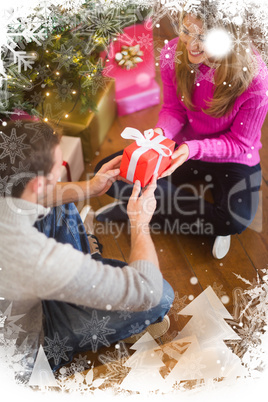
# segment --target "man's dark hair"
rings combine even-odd
[[[46,176],[50,173],[55,162],[54,157],[54,153],[55,147],[60,143],[60,136],[51,125],[41,121],[25,120],[11,121],[0,129],[0,196],[10,196],[20,198],[28,182],[33,178],[37,176]]]

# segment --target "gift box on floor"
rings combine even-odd
[[[175,142],[157,133],[152,129],[144,131],[144,135],[139,131],[133,128],[127,127],[121,134],[122,137],[126,139],[133,139],[136,141],[124,149],[123,155],[120,167],[120,175],[124,178],[134,183],[137,179],[140,181],[142,187],[146,186],[150,181],[153,175],[157,173],[159,177],[170,165],[171,161],[171,156],[175,147]]]
[[[116,85],[116,101],[119,115],[125,115],[160,103],[160,86],[154,81],[155,73],[155,66],[153,42],[153,33],[149,19],[143,23],[134,25],[124,28],[123,34],[119,35],[111,45],[109,51],[109,58],[105,63],[106,75],[115,79]],[[118,54],[125,52],[129,52],[129,48],[133,49],[137,46],[143,54],[139,57],[140,61],[130,69],[120,66],[116,59]]]
[[[104,90],[103,88],[98,91],[95,96],[96,106],[96,111],[89,110],[87,113],[80,113],[81,106],[79,102],[78,103],[72,112],[68,112],[73,108],[74,104],[67,100],[68,101],[61,102],[60,108],[56,109],[59,103],[55,94],[51,91],[49,97],[45,100],[44,104],[39,106],[40,113],[48,122],[52,122],[60,127],[64,136],[78,137],[81,138],[84,162],[90,162],[95,156],[95,152],[98,150],[115,119],[116,115],[115,90],[115,81],[112,79],[105,79],[106,84]]]
[[[147,84],[142,86],[136,85],[138,86],[128,88],[118,92],[116,94],[117,111],[120,116],[128,114],[159,104],[160,100],[160,88],[158,84],[153,79]]]
[[[68,119],[60,121],[60,125],[63,129],[64,135],[77,136],[81,138],[82,143],[83,155],[85,162],[90,162],[95,156],[95,152],[98,150],[115,119],[116,115],[115,90],[115,84],[114,80],[109,80],[104,90],[98,92],[96,98],[97,110],[96,112],[90,111],[86,114],[85,119],[78,111],[71,113]]]
[[[31,120],[36,121],[39,119],[35,116],[33,116],[24,111],[20,109],[15,109],[13,113],[11,115],[11,120],[15,121],[20,120]]]
[[[81,139],[76,137],[63,136],[61,137],[60,146],[62,151],[63,157],[63,164],[61,170],[60,181],[64,182],[71,181],[78,181],[84,171],[84,165],[82,149]]]

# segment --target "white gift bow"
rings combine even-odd
[[[135,172],[138,161],[141,155],[151,149],[155,150],[159,155],[159,157],[153,174],[157,173],[163,156],[168,157],[173,153],[169,148],[160,143],[167,138],[161,135],[159,135],[152,139],[154,135],[154,131],[155,130],[151,129],[144,131],[144,135],[138,130],[133,128],[127,127],[121,134],[122,137],[126,139],[131,139],[135,140],[139,148],[138,148],[132,153],[127,172],[126,179],[133,182]]]

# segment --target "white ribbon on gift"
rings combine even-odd
[[[172,151],[166,146],[160,143],[166,139],[166,137],[159,135],[152,139],[155,130],[151,129],[144,131],[144,135],[138,130],[133,128],[127,127],[121,134],[122,137],[126,139],[132,139],[136,141],[138,148],[132,153],[127,172],[126,179],[133,182],[135,172],[138,161],[141,155],[151,149],[156,151],[159,155],[159,157],[153,174],[157,173],[163,157],[167,157],[171,155]]]

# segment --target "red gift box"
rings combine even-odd
[[[175,147],[175,142],[157,133],[152,129],[144,131],[144,135],[139,131],[133,128],[127,127],[121,134],[122,137],[128,139],[133,139],[136,141],[124,149],[120,169],[120,176],[134,183],[137,179],[140,181],[142,187],[146,186],[150,181],[154,173],[157,173],[159,177],[170,165],[171,161],[171,156]]]

